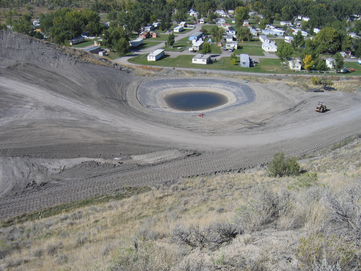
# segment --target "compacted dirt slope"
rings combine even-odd
[[[309,93],[280,83],[264,85],[250,82],[246,85],[234,79],[212,77],[212,83],[205,78],[184,78],[185,82],[191,82],[196,87],[215,90],[236,83],[242,88],[253,90],[254,100],[247,104],[231,105],[205,112],[204,117],[198,117],[199,112],[183,113],[166,108],[159,95],[152,91],[154,79],[173,89],[175,82],[180,90],[183,84],[174,78],[159,78],[139,77],[128,71],[84,62],[52,45],[10,32],[0,32],[0,219],[58,204],[117,191],[125,185],[137,186],[154,184],[190,176],[247,169],[266,163],[279,151],[291,155],[299,155],[334,143],[361,132],[361,100],[358,95],[335,92]],[[148,81],[150,90],[144,100],[151,99],[163,110],[146,106],[138,101],[137,87],[147,88]],[[324,114],[314,112],[318,100],[324,101],[331,110]]]

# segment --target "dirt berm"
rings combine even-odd
[[[228,78],[184,78],[183,83],[178,78],[140,77],[126,69],[87,63],[56,46],[10,32],[0,32],[0,144],[1,148],[0,167],[0,219],[58,204],[117,191],[125,185],[135,186],[149,185],[185,177],[231,171],[240,171],[267,163],[278,152],[283,152],[287,155],[300,155],[329,145],[361,132],[361,100],[358,95],[338,92],[311,93],[279,83],[265,85]],[[225,106],[204,112],[204,118],[198,117],[199,112],[178,112],[167,107],[161,99],[166,91],[181,91],[200,88],[220,92],[229,97],[229,103]],[[324,114],[315,112],[315,106],[319,100],[324,101],[331,110]],[[243,97],[237,91],[251,93],[254,99],[247,103],[242,102]],[[148,106],[139,102],[140,98],[155,106]],[[142,88],[142,93],[137,93],[138,86]],[[157,86],[162,86],[162,90],[156,91]]]

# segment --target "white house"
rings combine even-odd
[[[192,63],[195,64],[209,64],[211,61],[211,54],[204,54],[206,55],[200,54],[195,55],[192,59]]]
[[[288,43],[292,43],[293,40],[294,42],[294,37],[290,36],[285,36],[285,37],[284,41]]]
[[[327,67],[331,69],[334,69],[335,67],[335,59],[333,58],[326,58],[325,62]]]
[[[184,30],[184,27],[182,26],[178,26],[174,28],[174,32],[178,33]]]
[[[153,25],[149,25],[144,27],[144,31],[150,32],[151,31],[155,29],[154,25],[152,24]]]
[[[217,23],[217,24],[221,24],[220,25],[224,23],[226,23],[225,19],[222,18],[218,20]]]
[[[263,29],[262,32],[263,35],[278,35],[283,36],[285,33],[285,31],[278,29]]]
[[[307,37],[308,35],[308,33],[307,32],[302,30],[298,28],[292,28],[293,32],[293,35],[297,35],[300,30],[302,35],[302,36]]]
[[[258,34],[257,30],[251,27],[249,27],[251,33],[253,37],[257,37],[258,35]]]
[[[234,40],[233,39],[233,35],[227,35],[226,38],[226,42],[233,42]]]
[[[132,47],[136,47],[142,44],[143,44],[143,39],[144,38],[140,37],[139,38],[129,41],[129,46]]]
[[[262,43],[262,49],[267,52],[277,52],[278,47],[276,47],[278,46],[272,43]]]
[[[293,59],[295,60],[290,60],[289,63],[289,67],[291,70],[300,71],[302,67],[302,63],[300,59]]]
[[[270,41],[267,37],[266,35],[261,35],[260,34],[259,39],[262,43],[269,43]]]
[[[228,30],[226,32],[230,35],[236,35],[236,30],[232,27],[228,27]]]
[[[164,56],[164,49],[158,49],[154,51],[149,53],[148,57],[147,55],[147,60],[150,61],[156,61],[162,57]]]
[[[320,31],[320,29],[318,28],[314,28],[313,31],[315,34],[319,33]]]
[[[238,47],[238,43],[237,41],[233,41],[231,42],[227,42],[225,46],[227,50],[228,49],[231,49],[236,50]]]
[[[201,40],[199,40],[194,43],[193,43],[192,47],[193,51],[197,51],[201,50],[203,45],[204,41],[200,39]]]
[[[243,67],[250,67],[250,58],[248,54],[240,54],[240,66]]]
[[[70,40],[69,41],[69,45],[71,46],[85,41],[85,38],[83,37],[77,37],[77,38]]]

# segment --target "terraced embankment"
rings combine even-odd
[[[136,76],[131,72],[84,62],[54,46],[9,32],[0,32],[0,144],[1,148],[0,169],[0,218],[11,217],[26,212],[34,211],[57,204],[114,192],[126,185],[136,186],[147,185],[191,176],[241,170],[267,163],[276,152],[283,152],[289,155],[303,154],[329,145],[361,132],[361,100],[358,95],[335,92],[310,93],[278,83],[264,85],[250,82],[246,85],[241,81],[229,78],[184,78],[184,85],[232,92],[235,98],[226,106],[207,111],[202,119],[197,116],[199,112],[184,113],[165,109],[161,99],[152,100],[154,107],[148,107],[138,101],[137,89],[140,84],[143,88],[154,87],[154,78]],[[164,90],[183,86],[179,78],[167,78],[157,81],[164,85]],[[249,88],[253,91],[255,99],[249,103],[241,103],[244,96],[234,94]],[[331,110],[325,114],[318,114],[314,109],[318,100],[323,100]],[[144,100],[153,99],[152,91],[145,92]],[[164,109],[156,110],[157,106]]]

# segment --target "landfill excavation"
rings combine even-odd
[[[142,76],[127,68],[98,65],[84,61],[54,45],[9,32],[0,32],[0,186],[0,220],[25,213],[37,211],[58,204],[70,202],[116,192],[126,186],[150,186],[189,177],[230,172],[240,172],[265,165],[277,153],[282,152],[289,156],[306,154],[361,133],[361,98],[359,94],[336,91],[318,92],[308,92],[297,87],[291,87],[281,81],[265,84],[223,76],[201,77]],[[227,104],[200,112],[183,112],[168,108],[162,99],[166,93],[194,90],[218,91],[229,99]],[[321,114],[315,110],[318,101],[323,101],[327,106],[327,112]]]

